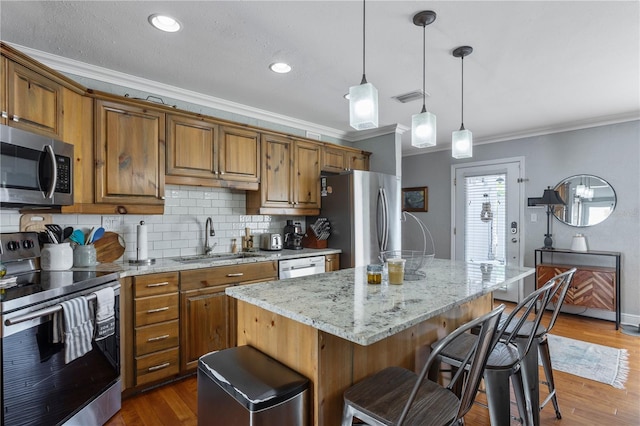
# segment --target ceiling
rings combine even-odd
[[[465,127],[473,132],[476,144],[631,120],[640,118],[640,1],[371,1],[366,2],[366,77],[379,91],[379,119],[381,128],[398,124],[402,130],[410,127],[411,115],[420,112],[421,100],[403,104],[391,97],[422,89],[422,29],[411,22],[417,11],[428,9],[437,12],[437,20],[426,28],[427,43],[426,106],[438,119],[438,150],[450,146],[451,132],[461,127],[461,62],[450,54],[458,45],[471,45],[475,51],[465,59]],[[362,72],[362,1],[97,1],[0,1],[0,37],[9,44],[68,59],[156,82],[159,86],[247,107],[248,114],[267,111],[283,123],[353,141],[362,135],[349,127],[348,101],[343,98],[349,87],[360,83]],[[178,33],[163,33],[148,25],[147,17],[155,12],[172,15],[184,25]],[[272,73],[267,66],[276,60],[290,63],[294,70],[285,76]],[[409,131],[403,135],[403,156],[428,151],[411,148]]]

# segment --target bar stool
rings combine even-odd
[[[539,380],[538,367],[538,353],[543,367],[546,381],[539,382],[547,385],[549,394],[534,413],[534,422],[539,418],[539,411],[551,400],[555,410],[557,419],[561,419],[561,413],[558,404],[548,343],[547,335],[554,326],[577,268],[573,268],[552,278],[547,283],[554,283],[555,287],[551,292],[548,301],[540,307],[540,311],[544,311],[550,307],[551,303],[556,303],[548,322],[541,322],[536,326],[532,323],[528,323],[518,331],[508,330],[511,334],[515,331],[517,344],[532,335],[535,337],[534,343],[535,351],[531,354],[526,356],[523,362],[524,371],[532,393],[532,401],[537,407],[539,402],[538,385]]]
[[[484,377],[486,386],[486,392],[491,424],[495,426],[508,426],[511,422],[509,387],[510,378],[513,387],[521,422],[527,425],[533,424],[533,417],[531,399],[525,390],[521,366],[522,360],[533,343],[534,335],[529,335],[524,352],[520,351],[515,342],[516,335],[513,331],[520,331],[527,323],[539,324],[542,318],[543,311],[536,311],[537,301],[546,304],[554,285],[552,281],[537,290],[531,293],[516,306],[506,318],[502,318],[496,337],[496,343],[490,354],[485,367]],[[469,346],[474,344],[475,335],[461,335],[444,350],[439,354],[440,362],[451,366],[453,371],[460,371],[468,368],[462,356]],[[504,333],[506,329],[512,330],[512,335]]]
[[[470,409],[476,394],[490,350],[493,346],[500,317],[504,309],[502,304],[492,311],[461,326],[439,342],[435,347],[418,376],[412,371],[398,367],[389,367],[362,380],[345,391],[342,426],[350,426],[354,416],[372,425],[402,425],[441,426],[458,423]],[[447,388],[424,378],[441,351],[445,349],[456,338],[476,327],[480,328],[476,341],[464,358],[464,362],[469,364],[469,372],[462,386],[463,390],[460,397],[450,390],[464,376],[462,368],[452,379]]]

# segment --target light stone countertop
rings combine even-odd
[[[392,285],[384,282],[380,285],[366,284],[366,268],[362,267],[348,269],[311,276],[226,288],[226,294],[240,300],[358,344],[369,345],[467,302],[533,274],[534,268],[507,267],[498,265],[483,266],[476,264],[440,259],[434,259],[425,269],[426,277],[418,281],[406,281],[401,285]]]
[[[341,253],[341,249],[309,249],[305,248],[298,250],[293,250],[285,249],[278,251],[271,251],[259,250],[251,253],[250,257],[235,259],[231,259],[221,260],[213,258],[203,258],[196,261],[192,260],[187,263],[179,260],[181,258],[158,258],[154,264],[146,265],[137,265],[129,264],[128,260],[124,260],[110,263],[101,263],[93,267],[79,268],[73,268],[73,271],[77,271],[120,272],[120,278],[156,273],[170,272],[211,267],[234,265],[278,260],[282,260]]]

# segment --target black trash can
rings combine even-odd
[[[216,425],[225,426],[306,426],[308,422],[308,379],[261,352],[250,346],[240,346],[206,354],[199,359],[197,375],[198,397],[198,426]]]

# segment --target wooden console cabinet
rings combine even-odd
[[[615,319],[616,329],[618,329],[621,321],[620,292],[621,254],[619,252],[593,251],[580,252],[563,249],[535,249],[536,287],[541,287],[551,278],[574,267],[578,268],[565,298],[564,305],[578,306],[611,311],[615,311]]]

